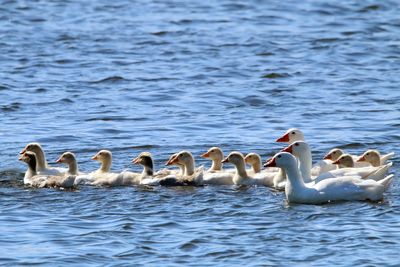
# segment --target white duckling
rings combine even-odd
[[[235,151],[232,151],[222,162],[222,163],[226,163],[228,162],[233,164],[236,168],[236,172],[233,178],[233,183],[236,185],[244,185],[248,186],[253,185],[260,185],[264,186],[273,187],[273,180],[274,176],[269,177],[261,178],[250,177],[247,173],[245,166],[245,162],[243,154],[239,152]]]
[[[119,186],[123,185],[123,175],[119,175],[118,173],[112,173],[110,172],[112,161],[112,154],[110,151],[106,150],[100,150],[97,154],[92,157],[92,160],[100,161],[101,165],[99,169],[89,174],[90,176],[94,177],[93,185],[103,186]]]
[[[212,164],[211,168],[207,170],[204,174],[203,179],[203,184],[222,185],[233,185],[232,179],[234,175],[235,171],[234,169],[229,169],[227,170],[222,168],[223,164],[222,162],[223,158],[223,154],[222,150],[218,147],[212,147],[205,153],[200,157],[212,160]]]
[[[72,175],[76,176],[74,183],[75,185],[84,184],[90,184],[94,181],[94,177],[84,173],[80,172],[78,168],[78,164],[74,153],[70,152],[64,152],[56,161],[56,163],[63,163],[68,165],[68,169],[66,173],[66,175]]]
[[[360,162],[367,162],[373,166],[376,167],[380,166],[385,164],[387,160],[391,159],[395,154],[394,152],[389,153],[385,155],[381,156],[380,152],[377,150],[368,150],[362,154],[357,160],[358,164]]]
[[[181,151],[174,157],[165,164],[169,166],[170,165],[179,164],[184,165],[185,171],[182,177],[166,177],[160,181],[161,186],[162,185],[203,185],[203,175],[204,171],[203,166],[195,170],[195,161],[193,156],[190,152],[186,151]]]
[[[312,156],[311,151],[309,146],[306,142],[302,141],[296,141],[296,142],[284,149],[282,151],[291,153],[298,158],[300,171],[301,174],[305,183],[316,183],[321,181],[325,179],[337,177],[348,176],[358,176],[363,179],[368,179],[379,180],[385,177],[387,171],[391,165],[384,166],[380,167],[373,167],[353,168],[353,163],[351,162],[350,165],[346,165],[345,168],[339,169],[334,170],[323,173],[316,177],[311,176],[311,170]],[[349,159],[352,161],[351,156],[342,157],[344,165]],[[338,162],[334,162],[334,164],[338,164]]]
[[[49,167],[46,160],[45,154],[40,144],[38,143],[30,143],[25,146],[25,147],[20,153],[20,154],[24,154],[25,152],[30,151],[36,154],[37,163],[36,170],[39,175],[57,175],[61,176],[64,175],[67,170],[65,168]]]
[[[226,172],[235,173],[235,169],[223,169],[223,165],[222,161],[224,158],[224,156],[222,150],[218,147],[211,147],[207,152],[201,155],[202,158],[210,159],[212,161],[212,165],[210,169],[207,170],[207,172]]]
[[[299,171],[295,157],[289,153],[285,152],[281,152],[277,154],[268,162],[263,166],[270,167],[279,167],[285,169],[288,180],[286,183],[285,192],[287,201],[291,203],[318,204],[334,201],[368,200],[375,201],[381,200],[385,191],[389,186],[394,175],[390,175],[379,181],[369,180],[364,180],[357,177],[353,177],[349,176],[333,178],[324,180],[311,186],[305,184]]]
[[[332,163],[336,161],[337,161],[341,155],[348,154],[344,152],[344,150],[337,148],[335,148],[331,150],[324,156],[323,160],[331,160],[331,164],[335,165]],[[355,161],[359,158],[358,157],[351,155],[351,156],[353,159],[353,167],[359,168],[362,167],[367,167],[372,165],[367,162],[357,162]]]
[[[248,153],[245,157],[245,162],[251,166],[251,169],[247,171],[250,176],[259,175],[263,175],[261,174],[265,173],[269,175],[272,174],[276,175],[279,170],[279,168],[268,168],[263,170],[261,169],[262,165],[262,160],[260,155],[256,153]]]
[[[58,176],[50,175],[41,175],[37,173],[36,169],[37,165],[37,161],[36,154],[30,151],[27,151],[20,156],[19,160],[25,162],[28,166],[28,171],[25,173],[29,174],[24,176],[24,184],[39,188],[46,187],[73,188],[74,185],[75,175]]]
[[[165,168],[160,170],[155,173],[156,176],[160,177],[164,177],[170,175],[183,176],[185,172],[185,166],[177,162],[170,164],[169,163],[179,154],[177,153],[173,154],[172,154],[169,159],[165,165],[169,166],[171,165],[175,165],[179,167],[179,170],[172,170]]]

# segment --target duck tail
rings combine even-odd
[[[391,153],[386,154],[381,157],[381,162],[384,163],[388,160],[392,158],[395,154],[395,152],[391,152]]]
[[[386,177],[385,176],[389,170],[390,168],[393,164],[392,162],[389,163],[379,167],[378,169],[370,174],[365,178],[370,179],[377,181],[381,180]]]
[[[377,182],[380,184],[384,186],[385,192],[388,189],[393,179],[394,175],[392,174],[385,177],[385,178]]]

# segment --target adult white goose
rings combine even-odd
[[[190,152],[186,151],[181,151],[174,157],[165,164],[169,166],[170,165],[179,164],[185,166],[185,171],[182,177],[173,177],[166,179],[162,179],[160,182],[161,185],[203,185],[203,177],[204,169],[201,167],[195,170],[195,161],[193,156]]]
[[[36,170],[39,175],[57,175],[62,176],[67,171],[65,168],[49,167],[46,160],[45,154],[40,144],[38,143],[30,143],[25,146],[25,147],[20,153],[21,155],[28,151],[30,151],[36,154],[37,163]]]
[[[338,160],[341,155],[348,154],[344,152],[344,150],[337,148],[335,148],[331,150],[324,156],[324,160],[331,160],[331,164],[333,164],[333,162]],[[353,166],[358,168],[361,167],[367,167],[372,165],[367,162],[357,162],[355,161],[359,158],[357,156],[351,155],[352,158],[354,163]]]
[[[297,166],[297,162],[294,156],[286,152],[280,152],[273,157],[270,161],[265,164],[266,167],[279,167],[285,169],[288,180],[285,189],[286,198],[289,203],[320,204],[335,201],[368,200],[377,201],[383,198],[383,194],[389,186],[394,175],[390,175],[379,181],[369,180],[364,180],[357,177],[353,177],[349,176],[333,178],[324,180],[311,186],[307,186],[304,182]]]
[[[27,151],[20,156],[19,160],[24,162],[28,165],[28,169],[24,178],[24,184],[39,188],[46,187],[73,188],[74,185],[75,175],[56,176],[52,175],[42,175],[38,174],[36,170],[37,164],[37,159],[36,154],[30,151]]]
[[[305,141],[304,135],[302,131],[296,128],[292,128],[288,130],[287,130],[284,135],[283,135],[275,141],[278,142],[284,142],[289,144],[290,145],[297,141]],[[311,174],[315,176],[317,176],[325,172],[336,169],[338,167],[335,165],[333,165],[331,160],[324,159],[317,162],[312,166],[311,170]]]
[[[233,178],[233,183],[236,185],[244,185],[248,186],[253,185],[260,185],[264,186],[273,187],[274,183],[273,182],[275,175],[274,175],[267,177],[260,178],[252,177],[248,175],[245,167],[245,162],[243,154],[239,152],[235,151],[232,151],[222,162],[222,163],[226,163],[228,162],[233,164],[236,168],[236,172]]]
[[[56,163],[63,163],[68,165],[68,169],[65,175],[72,175],[76,176],[74,183],[75,185],[84,184],[90,184],[94,181],[94,177],[84,173],[80,172],[78,168],[78,164],[74,153],[70,152],[64,152],[56,161]]]
[[[110,172],[112,161],[112,154],[110,151],[106,150],[100,150],[97,154],[92,157],[92,160],[100,161],[101,165],[99,169],[93,172],[89,173],[90,176],[94,177],[93,185],[102,186],[119,186],[123,185],[123,175],[119,175],[118,173],[112,173]]]
[[[348,176],[358,176],[363,179],[368,179],[379,180],[385,177],[387,171],[391,165],[390,164],[380,167],[347,168],[338,169],[323,173],[317,177],[311,177],[311,166],[312,158],[311,151],[309,146],[306,142],[302,141],[297,141],[282,151],[291,153],[299,159],[299,164],[300,172],[302,176],[305,183],[309,183],[312,182],[317,183],[325,179],[337,177]],[[345,157],[344,160],[345,161],[347,157]]]
[[[377,150],[368,150],[362,154],[357,160],[358,164],[360,162],[367,162],[373,166],[376,167],[382,165],[384,165],[387,161],[388,160],[392,158],[395,154],[394,152],[389,153],[385,155],[381,156],[380,152]]]

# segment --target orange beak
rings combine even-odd
[[[326,154],[328,155],[325,155],[323,159],[325,160],[329,160],[327,159],[332,160],[332,155],[330,154]]]
[[[366,160],[364,156],[360,156],[357,160],[357,162],[367,161]]]
[[[276,167],[276,164],[275,157],[273,158],[268,160],[264,165],[264,167]]]
[[[285,152],[292,153],[293,151],[292,145],[291,145],[287,147],[281,150],[283,151],[281,152]]]
[[[332,164],[340,164],[339,161],[340,160],[335,160],[337,161],[332,162]]]
[[[97,154],[90,159],[94,160],[97,160],[98,158]]]
[[[169,165],[173,165],[173,164],[178,162],[178,160],[176,156],[172,158],[168,161],[167,161],[165,165],[168,166]]]
[[[228,163],[229,161],[227,156],[226,158],[221,161],[221,163]]]
[[[62,157],[61,157],[57,159],[56,162],[57,163],[62,163]]]
[[[20,161],[22,161],[24,156],[22,155],[17,159]]]
[[[202,154],[201,157],[204,158],[209,158],[210,154],[210,152],[205,152],[207,153]]]
[[[289,133],[286,134],[281,137],[277,139],[276,138],[276,142],[289,142]]]
[[[132,162],[134,164],[139,164],[140,163],[140,159],[141,158],[137,157],[133,159]]]
[[[25,148],[19,152],[19,154],[23,154],[28,150]]]

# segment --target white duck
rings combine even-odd
[[[317,177],[311,177],[311,168],[312,158],[311,151],[309,146],[306,142],[302,141],[296,141],[296,142],[284,149],[282,151],[291,153],[298,158],[299,162],[299,166],[301,174],[305,183],[310,183],[312,182],[317,183],[325,179],[337,177],[348,176],[358,176],[363,179],[368,179],[379,180],[385,177],[386,174],[391,165],[390,164],[380,167],[372,167],[354,168],[350,168],[346,166],[346,168],[338,169],[330,171],[323,173]],[[343,158],[343,165],[347,158],[351,159],[350,155]]]
[[[264,186],[273,187],[274,185],[273,180],[275,176],[275,175],[260,178],[252,177],[248,175],[245,167],[245,162],[243,154],[239,152],[235,151],[232,151],[222,162],[222,163],[226,163],[228,162],[233,164],[236,168],[236,172],[233,178],[233,183],[236,185],[244,185],[248,186],[253,185],[260,185]]]
[[[339,159],[339,157],[345,154],[348,154],[343,151],[344,150],[337,148],[335,148],[331,150],[324,156],[323,160],[331,160],[331,164]],[[353,166],[358,168],[363,167],[367,167],[372,165],[367,162],[357,162],[355,161],[359,158],[357,156],[351,155],[352,158],[354,163]]]
[[[19,160],[25,162],[28,166],[28,170],[24,178],[24,184],[29,185],[35,187],[52,187],[69,188],[73,188],[74,185],[75,175],[58,176],[50,175],[41,175],[37,173],[36,169],[37,165],[37,161],[36,154],[30,151],[27,151],[20,156]]]
[[[100,150],[97,154],[92,157],[92,160],[100,161],[101,165],[99,169],[93,172],[89,173],[90,176],[94,177],[93,185],[102,186],[119,186],[123,185],[124,179],[123,175],[119,175],[118,173],[112,173],[110,172],[112,161],[112,154],[110,151],[106,150]]]
[[[80,172],[78,168],[78,164],[74,153],[70,152],[65,152],[57,159],[56,163],[63,163],[68,165],[68,169],[66,173],[66,175],[72,175],[76,176],[74,183],[75,185],[84,184],[91,184],[94,180],[95,178],[87,174]]]
[[[302,131],[296,128],[292,128],[288,130],[287,130],[284,135],[283,135],[275,141],[278,142],[284,142],[289,144],[290,145],[297,141],[305,141],[304,135]],[[336,169],[338,167],[335,165],[333,165],[331,160],[327,160],[325,159],[317,162],[312,166],[311,173],[312,175],[317,176],[325,172]]]
[[[367,162],[373,166],[376,167],[383,165],[387,162],[387,160],[391,159],[395,154],[394,152],[389,153],[385,155],[381,156],[380,152],[377,150],[368,150],[362,154],[357,160],[357,162]]]
[[[20,154],[24,154],[25,152],[30,151],[36,154],[37,163],[36,170],[39,175],[57,175],[61,176],[64,175],[67,170],[65,168],[49,167],[46,160],[45,154],[40,144],[38,143],[30,143],[25,146],[25,147],[20,153]]]
[[[268,167],[279,167],[285,169],[288,180],[286,184],[285,191],[287,201],[291,203],[318,204],[334,201],[368,200],[377,201],[382,199],[385,191],[389,186],[394,175],[390,175],[379,181],[369,180],[364,180],[357,177],[353,177],[349,176],[333,178],[324,180],[312,186],[307,186],[304,182],[300,174],[295,157],[289,153],[285,152],[280,152],[273,157],[266,165]]]
[[[217,147],[212,147],[205,153],[200,157],[212,160],[212,164],[211,168],[207,170],[204,174],[203,179],[203,184],[222,185],[233,185],[232,179],[235,173],[235,169],[229,169],[227,170],[222,168],[223,164],[222,162],[223,158],[223,153],[221,149]]]
[[[184,165],[185,171],[182,177],[178,177],[174,176],[170,177],[166,177],[160,181],[160,185],[203,185],[203,175],[204,171],[203,166],[195,170],[195,161],[193,156],[190,152],[186,151],[181,151],[174,157],[166,163],[167,166],[177,164]]]

